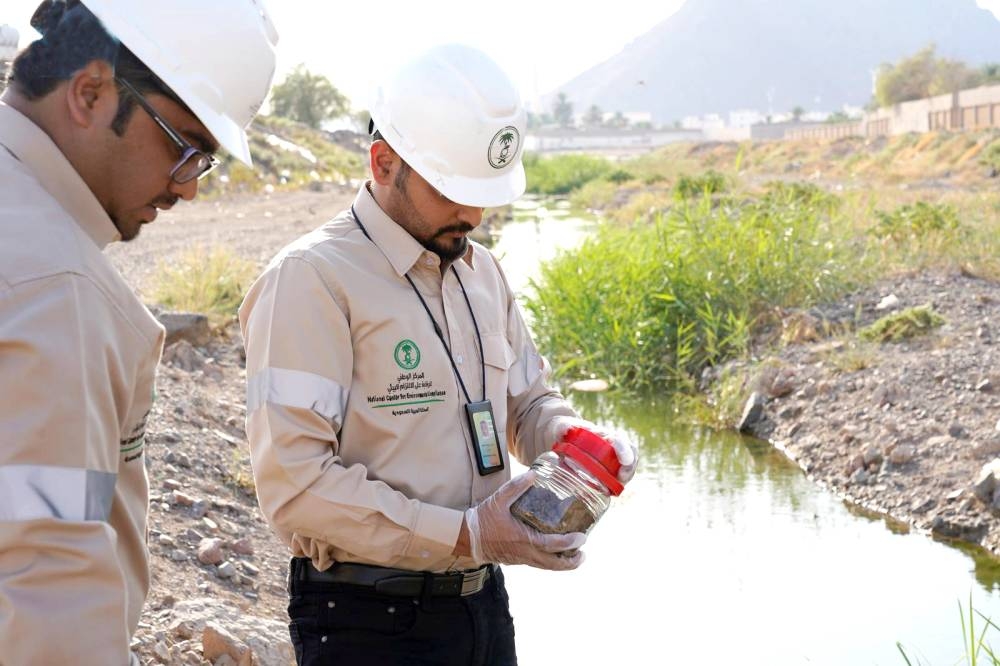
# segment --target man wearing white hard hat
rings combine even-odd
[[[130,0],[46,0],[37,9],[31,23],[42,36],[14,59],[9,86],[0,99],[0,476],[0,664],[124,664],[136,661],[129,648],[150,582],[145,542],[148,489],[144,455],[146,421],[154,398],[154,376],[163,342],[164,331],[101,252],[109,242],[135,239],[142,227],[180,199],[194,199],[200,178],[218,163],[214,154],[220,147],[250,165],[245,129],[268,92],[274,70],[277,35],[258,0],[175,0],[165,3]]]
[[[411,60],[378,87],[371,104],[371,180],[361,187],[351,209],[282,250],[252,287],[239,312],[247,351],[247,425],[258,497],[266,517],[293,552],[289,577],[291,633],[299,664],[516,664],[514,633],[500,564],[524,564],[550,570],[572,570],[581,564],[584,534],[546,535],[520,524],[509,512],[510,503],[532,484],[531,473],[510,480],[510,453],[526,464],[553,445],[577,418],[567,401],[547,384],[547,367],[533,342],[496,258],[466,235],[480,223],[484,208],[509,204],[525,191],[525,175],[520,156],[527,117],[517,90],[494,62],[477,49],[451,44],[435,48]],[[620,439],[616,443],[626,482],[635,471],[635,447]]]

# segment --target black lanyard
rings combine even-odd
[[[432,323],[434,330],[445,350],[457,379],[468,403],[472,401],[454,360],[450,349],[436,320],[421,294],[408,274],[403,274],[417,296]],[[453,264],[451,269],[459,284],[472,319],[481,358],[481,368],[483,380],[483,401],[486,401],[486,379],[484,350],[478,326],[472,306],[463,284]],[[377,246],[357,215],[353,205],[351,209],[354,220],[368,240]]]

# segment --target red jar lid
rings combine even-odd
[[[553,445],[553,451],[563,454],[573,459],[604,484],[612,495],[617,496],[621,494],[624,489],[623,484],[618,480],[617,475],[621,467],[619,460],[612,444],[600,436],[586,429],[574,426],[568,429],[562,440]]]

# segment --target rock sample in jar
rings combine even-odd
[[[619,495],[624,488],[616,476],[621,467],[611,443],[594,433],[578,426],[569,429],[563,439],[555,444],[552,450],[543,454],[536,459],[531,468],[536,475],[534,484],[511,505],[511,513],[521,521],[542,533],[561,534],[576,532],[587,533],[608,508],[611,497]]]

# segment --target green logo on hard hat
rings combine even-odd
[[[517,129],[512,126],[507,126],[499,131],[494,137],[490,145],[488,153],[489,164],[496,169],[502,169],[509,165],[517,155],[520,144],[520,135]]]
[[[412,340],[404,339],[397,344],[394,353],[394,358],[398,366],[405,370],[412,370],[418,366],[421,357],[419,348]]]

